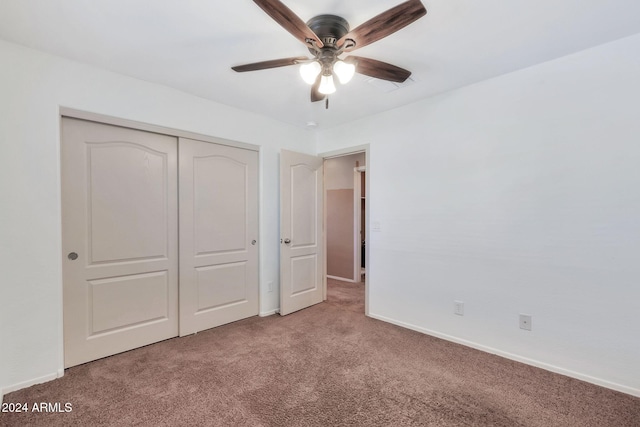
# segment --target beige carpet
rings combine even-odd
[[[286,317],[252,318],[183,338],[177,338],[69,369],[63,378],[8,394],[4,402],[72,404],[72,411],[67,413],[0,414],[1,426],[128,426],[379,426],[612,426],[640,426],[640,399],[494,356],[365,317],[363,313],[363,285],[331,282],[328,301]]]

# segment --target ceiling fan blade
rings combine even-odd
[[[372,77],[385,80],[402,83],[411,75],[411,72],[407,70],[388,63],[368,58],[356,56],[350,56],[345,58],[345,62],[356,63],[356,72]]]
[[[243,72],[260,70],[280,67],[294,65],[304,61],[308,61],[308,57],[293,57],[289,58],[286,58],[259,62],[241,65],[232,67],[233,70],[237,72]]]
[[[319,75],[315,82],[312,86],[311,91],[311,102],[316,102],[321,101],[325,99],[325,95],[319,92],[319,88],[321,80],[322,75]]]
[[[426,14],[427,12],[420,0],[409,0],[374,17],[352,30],[341,38],[337,43],[338,46],[342,47],[348,39],[355,41],[355,46],[347,46],[344,51],[351,51],[363,47],[381,39],[401,29],[415,21]]]
[[[306,45],[309,38],[314,41],[317,47],[323,47],[323,43],[314,32],[310,29],[308,25],[283,3],[277,0],[254,0],[255,3],[261,8],[273,19],[296,38]]]

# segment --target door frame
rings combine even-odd
[[[365,199],[367,202],[367,208],[365,211],[365,225],[366,235],[369,235],[370,213],[370,181],[371,177],[370,156],[370,143],[341,149],[318,153],[317,155],[325,160],[333,158],[346,156],[354,154],[365,153],[365,166],[367,172],[365,176]],[[327,212],[326,208],[327,204],[325,199],[323,217],[324,260],[323,271],[323,299],[327,300],[327,244],[326,237]],[[365,250],[365,264],[367,267],[367,272],[365,275],[365,315],[369,317],[369,283],[371,274],[370,263],[370,250]],[[323,198],[326,192],[324,182],[323,185]],[[326,170],[324,176],[326,181]],[[369,242],[368,247],[372,247]]]
[[[362,234],[360,233],[364,224],[362,224],[362,197],[364,196],[365,204],[365,216],[366,214],[366,195],[363,195],[361,190],[362,186],[362,173],[366,172],[366,166],[354,167],[354,231],[353,235],[354,243],[354,278],[360,278],[362,275],[362,241],[366,240],[366,232],[365,235],[365,239],[362,238]],[[365,194],[366,192],[366,174],[365,175]],[[365,281],[366,279],[366,266],[365,268]],[[365,262],[366,260],[366,249],[365,251]]]

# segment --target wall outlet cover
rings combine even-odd
[[[519,319],[519,323],[520,329],[531,331],[532,329],[532,316],[530,315],[524,314],[520,314]]]

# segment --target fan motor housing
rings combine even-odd
[[[335,15],[323,14],[312,18],[306,23],[309,27],[320,39],[323,43],[325,47],[334,48],[336,47],[336,42],[350,31],[349,23],[343,18]],[[313,53],[313,48],[309,50]]]

